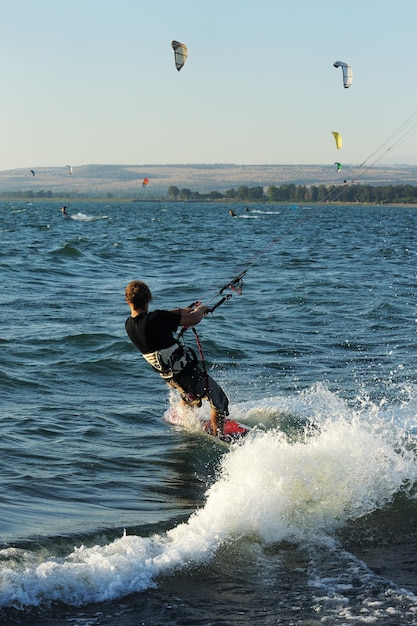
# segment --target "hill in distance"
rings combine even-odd
[[[155,165],[129,165],[95,164],[72,166],[72,174],[67,166],[57,167],[34,167],[32,175],[31,167],[0,171],[0,197],[4,192],[49,191],[56,196],[84,194],[89,196],[102,197],[110,196],[124,198],[150,199],[167,197],[169,186],[205,193],[212,191],[224,192],[229,189],[244,186],[252,187],[288,184],[303,185],[339,185],[345,180],[370,185],[417,185],[417,166],[406,165],[388,166],[378,166],[368,169],[344,165],[338,174],[334,164],[318,165],[245,165],[223,164],[177,164]],[[145,177],[149,178],[149,184],[143,189],[142,182]]]

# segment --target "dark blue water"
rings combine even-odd
[[[195,624],[417,624],[416,493],[417,386],[416,347],[417,209],[400,207],[354,206],[289,207],[276,205],[243,205],[138,203],[86,203],[69,206],[70,220],[62,217],[59,204],[13,202],[0,204],[1,325],[0,329],[1,469],[0,514],[0,622],[6,624]],[[249,263],[243,289],[197,327],[209,370],[230,396],[232,416],[255,427],[243,445],[227,448],[196,432],[176,429],[163,421],[163,413],[174,399],[125,336],[124,286],[135,277],[146,281],[153,291],[155,308],[175,308],[199,299],[214,304],[219,290]],[[187,341],[195,348],[192,332]]]

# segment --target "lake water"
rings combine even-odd
[[[63,218],[58,203],[0,203],[1,328],[0,332],[1,420],[0,459],[0,620],[2,624],[61,625],[128,625],[379,624],[417,624],[416,490],[417,478],[417,340],[416,331],[417,209],[404,207],[239,205],[207,203],[75,203],[67,208],[71,218]],[[164,422],[163,415],[173,397],[129,341],[123,326],[129,312],[123,296],[126,284],[135,277],[149,283],[156,308],[175,308],[196,301],[217,302],[219,290],[246,266],[242,295],[227,289],[233,297],[197,326],[208,369],[230,397],[231,416],[255,428],[242,444],[228,448],[191,429],[181,430]],[[196,348],[191,331],[186,341]]]

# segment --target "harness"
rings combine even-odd
[[[176,375],[183,371],[188,367],[197,365],[197,358],[193,350],[177,342],[171,346],[151,353],[142,354],[143,358],[166,380],[172,379]]]

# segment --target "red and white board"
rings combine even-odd
[[[164,416],[165,421],[171,424],[182,427],[187,430],[192,432],[197,430],[206,434],[212,436],[211,429],[211,421],[207,419],[199,419],[193,416],[192,420],[188,419],[190,414],[184,413],[176,406],[171,405],[165,413]],[[240,423],[232,419],[226,418],[224,422],[223,430],[223,434],[215,438],[229,444],[238,441],[247,435],[252,430],[250,426]]]

